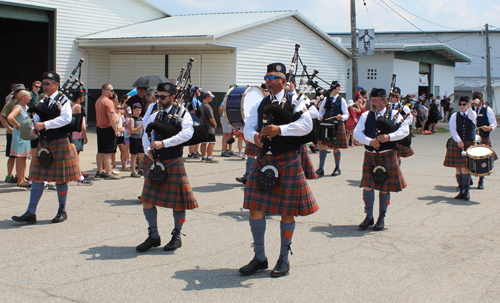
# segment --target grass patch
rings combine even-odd
[[[437,133],[449,133],[450,131],[448,129],[440,127],[437,127],[436,130]]]

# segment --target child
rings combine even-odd
[[[144,132],[143,127],[143,120],[140,116],[142,109],[141,103],[135,103],[132,107],[132,118],[129,122],[128,127],[130,131],[130,142],[131,164],[131,177],[138,178],[143,174],[142,169],[139,170],[137,174],[136,170],[136,158],[140,164],[144,155],[144,151],[142,143],[142,137]]]

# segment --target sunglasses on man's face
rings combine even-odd
[[[467,106],[467,103],[459,103],[459,106]]]
[[[40,88],[42,86],[33,86],[36,88]]]
[[[155,98],[160,100],[164,100],[169,97],[173,95],[155,95]]]
[[[56,83],[55,81],[51,82],[42,82],[43,87],[44,86],[48,86],[48,85]]]
[[[264,80],[267,80],[268,79],[272,81],[273,80],[277,79],[281,79],[284,77],[273,75],[266,76],[268,75],[264,76]]]

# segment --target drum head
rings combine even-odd
[[[476,158],[485,158],[491,156],[493,153],[493,149],[490,147],[486,145],[475,145],[477,146],[472,146],[467,149],[467,154],[469,157]]]

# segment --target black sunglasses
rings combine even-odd
[[[459,106],[465,106],[468,104],[466,103],[459,103]]]
[[[41,84],[44,86],[48,86],[48,85],[56,83],[55,81],[51,82],[42,82]]]
[[[283,77],[274,75],[266,76],[268,75],[264,76],[264,80],[268,80],[266,79],[272,80],[279,79],[283,79]]]
[[[169,97],[173,96],[171,95],[155,95],[156,100],[157,99],[164,100]]]

